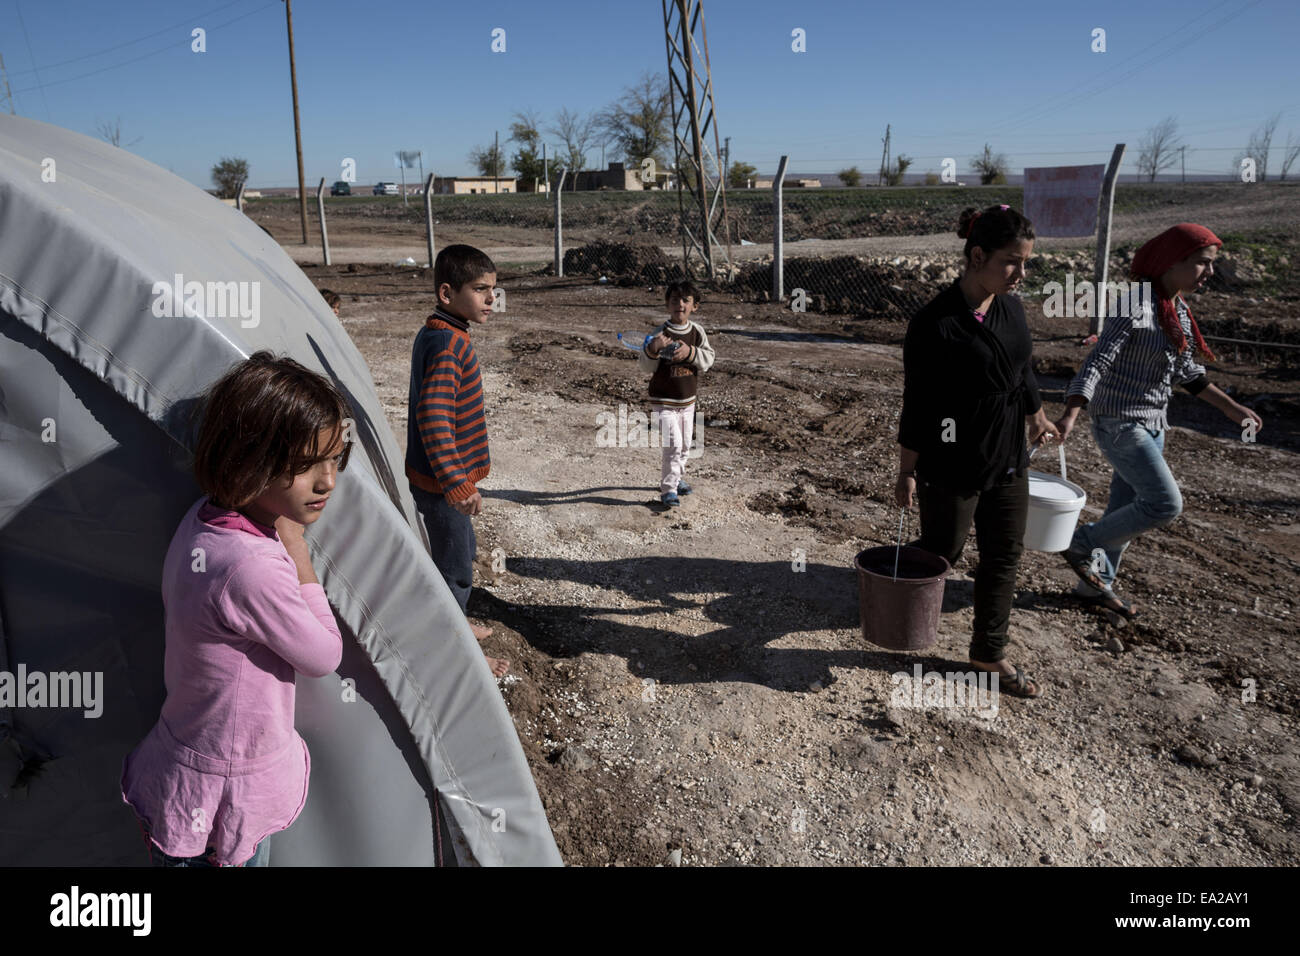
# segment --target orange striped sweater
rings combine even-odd
[[[454,501],[466,500],[478,492],[475,483],[489,475],[490,463],[481,378],[475,351],[468,335],[468,323],[438,307],[418,333],[413,346],[408,412],[408,437],[406,455],[406,474],[412,485]]]

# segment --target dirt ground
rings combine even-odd
[[[1215,410],[1180,392],[1173,401],[1167,455],[1184,493],[1185,512],[1170,528],[1141,537],[1127,552],[1120,587],[1145,613],[1131,625],[1094,614],[1064,596],[1075,580],[1059,556],[1026,551],[1012,621],[1010,655],[1045,687],[1039,701],[1002,697],[993,718],[965,708],[904,706],[893,673],[966,671],[975,540],[947,582],[938,644],[919,655],[889,652],[865,643],[859,624],[854,554],[895,540],[900,512],[892,503],[903,323],[805,314],[713,293],[698,314],[719,357],[701,383],[702,449],[687,470],[696,491],[671,512],[657,505],[658,448],[604,446],[600,416],[645,410],[645,382],[614,332],[649,329],[663,317],[662,291],[501,271],[507,310],[473,332],[484,375],[493,462],[480,518],[478,584],[469,613],[496,629],[486,646],[513,663],[501,685],[566,863],[587,865],[724,864],[1294,865],[1300,861],[1295,620],[1300,524],[1300,397],[1296,367],[1232,354],[1211,377],[1261,413],[1266,425],[1253,444]],[[343,294],[342,322],[368,362],[399,446],[404,448],[410,343],[432,302],[429,272],[374,265],[319,267],[304,247],[285,244],[315,282]],[[1063,388],[1086,353],[1077,319],[1047,319],[1031,307],[1037,366],[1049,414],[1060,411]],[[1087,521],[1104,509],[1110,470],[1084,426],[1068,442],[1069,477],[1088,491]],[[1198,315],[1243,314],[1240,296],[1208,292],[1194,305]],[[1296,314],[1294,300],[1255,306],[1261,322]],[[352,237],[371,252],[387,240],[378,234]],[[439,241],[475,241],[472,232]]]

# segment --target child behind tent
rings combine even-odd
[[[162,586],[165,615],[165,699],[159,721],[123,763],[122,796],[139,817],[152,863],[158,866],[267,866],[270,834],[289,827],[305,805],[310,765],[306,744],[294,729],[295,673],[318,678],[335,670],[341,661],[342,638],[311,564],[303,531],[320,517],[349,452],[341,428],[349,412],[341,393],[327,380],[293,361],[261,350],[233,368],[207,393],[193,469],[204,495],[183,518],[165,557]]]
[[[340,317],[341,303],[341,296],[337,293],[329,289],[323,288],[319,291],[329,307],[332,309],[336,317]]]

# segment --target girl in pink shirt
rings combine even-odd
[[[295,362],[261,350],[231,369],[208,393],[195,454],[194,475],[205,494],[182,519],[164,560],[162,591],[165,610],[165,700],[158,722],[123,763],[122,796],[139,818],[153,864],[163,866],[266,866],[269,834],[288,828],[305,804],[311,762],[306,745],[294,728],[295,673],[320,678],[339,667],[342,637],[310,561],[303,530],[319,518],[349,453],[342,431],[348,412],[344,398],[329,381]]]

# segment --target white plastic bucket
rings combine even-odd
[[[1027,474],[1030,496],[1026,528],[1023,544],[1026,549],[1052,553],[1061,552],[1067,549],[1073,536],[1080,514],[1087,500],[1086,492],[1082,488],[1066,479],[1064,444],[1058,446],[1060,461],[1060,477],[1031,470]]]

